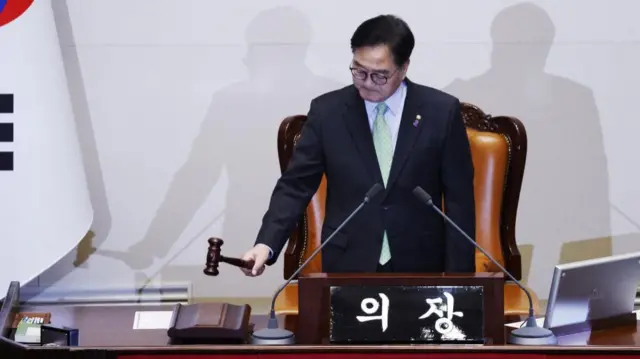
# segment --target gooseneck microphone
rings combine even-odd
[[[541,345],[557,345],[557,338],[551,330],[544,328],[538,326],[534,315],[533,302],[532,297],[528,290],[508,271],[496,260],[479,245],[452,220],[434,204],[431,196],[418,185],[412,192],[418,199],[426,204],[433,209],[480,251],[517,285],[522,289],[528,298],[529,306],[529,314],[524,324],[524,326],[511,331],[508,343],[518,345],[530,345],[534,346]]]
[[[273,296],[267,326],[267,328],[258,330],[252,334],[252,344],[261,345],[290,345],[295,344],[295,340],[294,333],[285,329],[278,328],[278,321],[275,314],[275,307],[276,299],[282,291],[308,264],[337,233],[368,203],[384,188],[377,182],[366,194],[362,202],[351,213],[319,247],[315,249],[305,262],[302,263],[299,267],[278,289]]]

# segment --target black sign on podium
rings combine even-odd
[[[369,344],[420,343],[447,344],[462,343],[469,344],[484,343],[483,286],[369,286],[348,285],[330,287],[330,315],[329,338],[330,343]]]

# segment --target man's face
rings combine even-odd
[[[375,102],[382,102],[392,95],[401,83],[405,76],[408,65],[408,62],[400,68],[395,65],[392,54],[389,50],[387,46],[382,45],[380,46],[359,48],[355,50],[353,60],[351,66],[354,85],[358,90],[362,98],[368,101]]]

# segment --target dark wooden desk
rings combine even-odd
[[[51,312],[53,324],[74,327],[80,330],[79,347],[65,348],[37,348],[28,350],[23,358],[98,358],[102,359],[125,358],[129,359],[154,358],[235,358],[326,358],[330,357],[343,358],[369,358],[367,359],[422,357],[429,352],[429,358],[512,358],[515,354],[528,358],[545,358],[559,356],[583,357],[596,355],[609,359],[631,355],[640,356],[640,324],[597,332],[587,332],[560,337],[558,347],[480,346],[431,346],[427,345],[349,346],[312,346],[266,347],[248,345],[186,346],[171,346],[165,330],[147,329],[133,329],[134,315],[136,311],[155,311],[172,310],[172,306],[54,306],[44,307],[21,308],[23,311],[44,312]],[[251,318],[257,329],[266,325],[266,317],[258,315]]]

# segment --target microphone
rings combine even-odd
[[[282,291],[308,264],[337,233],[368,203],[384,188],[377,182],[366,194],[362,202],[351,213],[319,247],[315,249],[306,261],[302,263],[299,267],[278,289],[273,296],[267,326],[267,328],[258,330],[252,334],[252,344],[261,345],[291,345],[295,344],[294,332],[289,331],[278,327],[278,321],[275,314],[275,303],[277,298]]]
[[[533,302],[532,297],[528,290],[495,259],[480,246],[453,221],[434,204],[431,196],[418,185],[413,191],[413,194],[420,200],[432,208],[471,243],[479,250],[518,286],[527,296],[529,304],[529,313],[523,327],[518,328],[511,331],[508,343],[518,345],[529,345],[533,346],[540,345],[557,345],[557,339],[552,331],[543,327],[539,327],[534,316]]]

